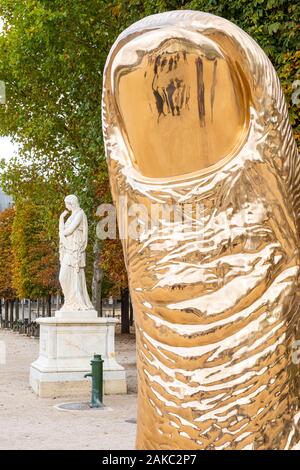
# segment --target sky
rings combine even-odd
[[[9,160],[14,154],[17,150],[17,147],[13,145],[8,137],[0,137],[0,158],[4,158],[5,160]],[[0,31],[1,33],[3,22],[0,16]]]
[[[9,160],[12,156],[17,154],[18,147],[16,146],[18,145],[13,144],[8,137],[0,137],[0,159],[3,158],[6,160]]]
[[[13,155],[17,153],[17,148],[18,147],[13,144],[12,143],[8,137],[0,137],[0,159],[4,158],[5,160],[9,160]],[[0,18],[0,32],[1,32],[3,24],[1,17]]]

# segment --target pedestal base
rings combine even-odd
[[[104,371],[104,394],[122,394],[127,393],[125,369],[117,363],[115,358],[114,341],[116,319],[93,317],[89,315],[80,317],[77,311],[73,318],[69,311],[67,317],[40,318],[36,321],[40,324],[40,354],[37,360],[31,364],[30,373],[30,384],[35,393],[41,397],[72,397],[91,392],[91,380],[83,378],[85,374],[91,371],[90,361],[94,354],[101,354],[104,361],[103,367]]]

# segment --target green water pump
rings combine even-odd
[[[90,364],[92,369],[91,373],[84,374],[84,377],[92,377],[92,390],[90,408],[99,408],[104,406],[103,403],[103,365],[104,361],[100,354],[95,354]]]

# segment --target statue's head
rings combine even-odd
[[[80,207],[79,201],[76,195],[70,195],[66,196],[64,201],[65,201],[66,208],[69,210],[73,210]]]

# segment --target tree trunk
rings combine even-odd
[[[15,299],[15,317],[18,322],[19,318],[19,299],[17,299],[19,298]]]
[[[50,293],[47,297],[47,313],[48,317],[51,317],[51,297]]]
[[[21,316],[22,322],[24,325],[25,315],[25,299],[22,299],[21,302]]]
[[[132,302],[131,301],[131,297],[130,299],[130,326],[132,326],[133,325],[134,317]]]
[[[101,289],[102,285],[103,273],[99,263],[100,259],[100,245],[98,240],[95,240],[93,249],[94,255],[93,271],[92,290],[92,302],[94,307],[98,314],[98,316],[102,316],[101,301]]]
[[[45,299],[43,296],[42,301],[42,317],[45,317]]]
[[[8,326],[9,320],[9,301],[7,300],[4,301],[5,318],[5,328],[9,327]]]
[[[130,329],[129,308],[129,290],[130,289],[126,288],[121,290],[121,332],[122,334],[126,334],[130,333]]]
[[[31,299],[28,299],[28,323],[31,324]]]
[[[9,325],[11,329],[13,327],[14,319],[14,300],[10,300],[10,319],[9,321],[10,325]]]

